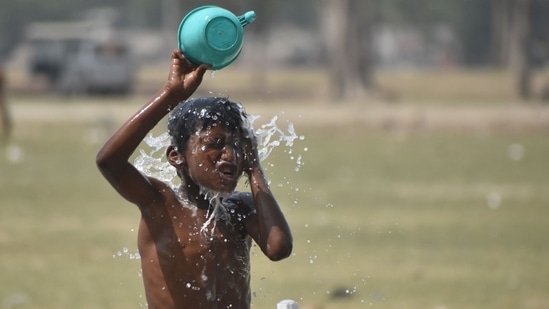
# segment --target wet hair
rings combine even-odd
[[[221,124],[233,134],[239,132],[246,130],[243,126],[244,119],[247,119],[247,114],[239,103],[232,102],[228,98],[220,97],[206,97],[190,99],[180,104],[170,113],[168,120],[168,132],[171,138],[172,144],[176,146],[178,152],[182,152],[186,150],[187,142],[191,136],[197,132],[214,126],[217,124]]]

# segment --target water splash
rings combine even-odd
[[[243,119],[243,127],[245,134],[249,136],[251,132],[254,132],[258,145],[259,159],[261,163],[267,159],[274,149],[282,145],[291,149],[288,152],[290,159],[296,161],[296,166],[294,170],[298,172],[303,164],[302,155],[294,156],[291,148],[296,140],[304,140],[305,136],[297,136],[293,123],[288,122],[286,130],[281,129],[277,124],[278,117],[274,116],[269,122],[261,125],[256,129],[254,129],[254,123],[261,116],[253,115],[249,115]],[[169,184],[172,188],[176,188],[180,183],[179,177],[177,177],[176,171],[167,161],[164,154],[164,149],[170,145],[171,141],[170,135],[166,132],[155,137],[151,132],[142,140],[150,149],[147,151],[143,148],[139,150],[139,154],[134,161],[135,167],[144,174],[156,178]],[[304,151],[309,150],[304,147]]]
[[[264,161],[271,153],[273,149],[281,145],[283,141],[287,147],[291,147],[296,139],[303,138],[296,135],[294,127],[292,123],[288,123],[287,133],[283,131],[275,124],[279,117],[274,116],[269,123],[260,126],[260,128],[255,131],[256,136],[258,140],[258,149],[260,161]]]
[[[287,152],[296,163],[295,171],[298,172],[303,164],[302,155],[295,156],[291,148],[296,140],[304,140],[305,136],[298,136],[292,123],[288,122],[286,130],[281,129],[277,124],[278,117],[274,116],[269,122],[261,125],[256,130],[253,125],[260,116],[247,114],[247,117],[242,118],[244,135],[248,137],[255,133],[258,146],[259,161],[262,162],[266,160],[275,148],[282,146],[289,148]],[[144,174],[158,179],[166,183],[181,195],[179,197],[183,205],[192,205],[180,190],[175,190],[181,183],[181,179],[177,176],[176,169],[168,163],[163,151],[171,144],[171,138],[167,132],[155,137],[151,132],[146,136],[143,141],[149,148],[148,152],[143,148],[139,150],[139,154],[134,161],[135,167]],[[230,220],[226,210],[221,204],[221,199],[223,194],[205,188],[201,188],[201,193],[210,203],[212,207],[207,214],[208,219],[201,228],[201,232],[207,237],[215,229],[217,220]],[[242,115],[246,114],[243,107],[241,106]],[[307,151],[306,147],[303,151]]]
[[[139,156],[135,159],[134,164],[137,169],[146,175],[154,177],[169,184],[170,186],[175,188],[177,185],[177,177],[175,169],[168,163],[164,155],[163,151],[171,142],[171,138],[167,132],[155,137],[150,133],[144,138],[143,142],[151,149],[146,153],[144,149],[140,149]]]

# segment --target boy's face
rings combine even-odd
[[[239,178],[242,173],[244,154],[243,142],[239,133],[232,133],[220,124],[218,124],[209,129],[202,130],[191,136],[187,143],[187,148],[184,155],[188,175],[197,185],[219,192],[227,193],[234,191],[238,183]]]

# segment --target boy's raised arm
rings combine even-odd
[[[281,260],[288,257],[291,254],[293,246],[293,240],[290,228],[277,202],[270,189],[260,164],[257,151],[257,142],[253,136],[248,140],[246,153],[247,162],[245,169],[249,182],[256,212],[254,219],[247,222],[247,229],[250,234],[266,256],[273,261]]]
[[[180,102],[190,97],[201,83],[204,73],[208,69],[207,65],[194,66],[185,59],[180,50],[173,52],[171,58],[171,67],[168,80],[163,88],[146,104],[114,133],[101,148],[96,157],[97,166],[103,175],[120,194],[129,201],[138,204],[151,200],[158,194],[156,187],[152,185],[151,180],[140,173],[128,160],[132,154],[149,131],[154,128],[165,115]]]

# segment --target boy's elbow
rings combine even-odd
[[[105,156],[101,150],[96,156],[95,161],[97,166],[99,170],[105,170],[107,165],[107,161],[105,157]]]
[[[292,252],[293,248],[293,242],[291,236],[283,237],[285,239],[280,239],[276,241],[276,245],[268,245],[266,252],[267,257],[272,261],[279,261],[284,259],[290,256]]]
[[[96,156],[95,160],[97,168],[104,174],[115,168],[116,165],[113,162],[109,157],[104,151],[99,151],[97,155]]]

